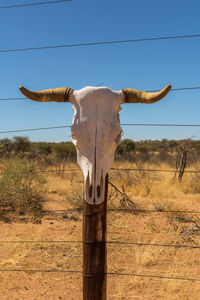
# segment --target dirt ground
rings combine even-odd
[[[135,299],[148,300],[200,300],[200,223],[199,214],[177,213],[171,211],[178,210],[199,211],[200,195],[184,195],[173,197],[135,196],[130,197],[138,207],[153,210],[149,212],[108,212],[108,229],[107,240],[117,242],[107,244],[108,268],[108,273],[119,273],[116,275],[108,274],[107,287],[107,300],[131,300]],[[82,246],[81,242],[82,222],[81,212],[62,212],[56,211],[68,209],[73,206],[66,201],[66,184],[60,179],[50,183],[43,209],[55,212],[38,213],[34,215],[18,214],[14,212],[0,212],[0,300],[55,300],[59,299],[72,300],[82,300]]]
[[[82,279],[80,274],[82,266],[81,233],[81,215],[57,213],[53,215],[47,215],[41,218],[34,218],[22,216],[9,221],[0,221],[0,237],[1,242],[0,255],[0,278],[1,282],[0,291],[0,299],[4,300],[41,299],[56,299],[77,300],[82,299]],[[199,249],[155,246],[145,246],[117,244],[108,244],[108,272],[126,273],[181,278],[200,278],[200,268]],[[119,212],[119,213],[108,213],[108,241],[117,241],[158,244],[198,244],[197,240],[190,236],[185,242],[178,232],[180,229],[176,223],[169,221],[169,217],[158,212],[153,215],[144,213],[136,214]],[[133,299],[200,299],[200,281],[178,280],[131,276],[108,275],[108,300]],[[189,229],[193,224],[189,222],[183,225]],[[50,204],[52,210],[54,204]],[[62,271],[73,271],[73,273]]]

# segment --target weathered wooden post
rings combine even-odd
[[[106,300],[106,278],[107,268],[106,245],[106,226],[108,175],[108,171],[114,161],[114,153],[117,146],[121,140],[121,132],[119,114],[121,104],[126,103],[153,103],[160,100],[167,94],[171,87],[169,84],[161,91],[154,93],[139,91],[131,89],[123,89],[119,91],[114,91],[105,87],[86,87],[80,90],[74,90],[70,88],[58,88],[36,92],[32,92],[20,86],[21,92],[30,99],[41,102],[53,101],[60,102],[71,102],[74,106],[75,113],[71,130],[72,141],[76,147],[77,151],[77,160],[84,174],[84,189],[83,212],[83,300]]]
[[[105,181],[105,200],[101,204],[97,205],[91,205],[84,201],[83,206],[83,300],[92,300],[94,299],[99,300],[107,300],[107,274],[106,276],[107,268],[106,241],[107,227],[107,198],[108,178],[107,174]]]

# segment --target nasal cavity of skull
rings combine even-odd
[[[97,187],[97,197],[99,198],[101,194],[101,189],[99,185]]]
[[[100,198],[101,196],[101,192],[103,188],[103,176],[101,175],[100,185],[97,186],[97,197]]]
[[[89,174],[88,172],[86,183],[86,191],[88,194],[89,198],[93,197],[92,196],[93,186],[92,183],[90,186]]]
[[[100,185],[99,183],[97,186],[98,187],[94,187],[92,186],[94,185],[90,184],[89,176],[89,172],[86,179],[86,194],[89,200],[90,199],[93,197],[94,197],[93,200],[94,205],[97,201],[98,203],[97,199],[94,199],[97,197],[98,198],[102,197],[101,196],[101,194],[103,190],[104,182],[103,175],[101,175]],[[95,190],[96,188],[96,197],[95,198],[95,194]],[[94,191],[94,196],[93,193],[93,189]]]
[[[92,197],[92,193],[93,187],[91,184],[89,187],[88,194],[90,198]]]

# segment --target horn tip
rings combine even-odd
[[[29,92],[24,86],[20,86],[19,89],[22,94],[28,98],[32,99],[33,101],[34,99],[31,98],[29,94]]]
[[[25,87],[21,86],[19,88],[20,91],[24,90],[24,88]]]

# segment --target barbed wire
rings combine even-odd
[[[143,126],[152,127],[150,126],[157,127],[200,127],[200,124],[174,124],[150,123],[122,123],[119,125],[124,126]],[[21,129],[13,130],[0,131],[0,134],[15,133],[23,132],[36,131],[46,130],[59,129],[70,128],[73,126],[69,125],[64,125],[62,126],[42,127],[38,128]]]
[[[58,126],[48,127],[38,128],[22,129],[18,130],[14,130],[0,131],[0,134],[11,133],[23,132],[32,131],[48,130],[56,129],[67,128],[71,128],[71,126],[66,125],[64,126]]]
[[[200,37],[200,35],[189,35],[187,36],[183,36],[165,37],[133,40],[113,41],[92,43],[78,44],[62,45],[45,47],[31,48],[18,49],[0,50],[0,53],[11,52],[15,52],[33,50],[40,50],[65,47],[85,46],[89,46],[122,43],[139,42],[161,40],[172,39],[189,38]],[[191,281],[200,282],[200,278],[193,278],[179,277],[167,276],[144,274],[127,273],[119,272],[107,272],[104,274],[115,276],[130,276],[147,278],[162,279],[174,280]],[[200,249],[200,246],[179,245],[163,244],[158,244],[130,242],[114,241],[105,241],[106,244],[128,245],[145,246],[167,247],[182,248],[196,249]],[[15,269],[0,269],[0,272],[32,272],[59,273],[82,274],[88,277],[95,277],[99,275],[93,274],[83,274],[82,271],[76,270],[36,270],[23,269],[19,270]],[[75,241],[0,241],[0,244],[23,243],[93,243],[95,242]],[[165,127],[163,126],[184,127],[200,127],[200,124],[120,124],[123,126],[158,126]],[[22,132],[40,130],[45,130],[63,128],[69,128],[72,126],[57,126],[55,127],[38,128],[30,129],[16,130],[8,131],[4,131],[0,132],[0,134],[7,133]],[[72,1],[70,0],[56,0],[58,1],[53,1],[34,3],[1,7],[0,9],[6,8],[27,6],[54,3]],[[136,169],[130,168],[128,169],[117,169],[122,171],[162,172],[175,172],[178,170],[168,170]],[[134,212],[155,212],[159,212],[156,210],[134,210]],[[173,89],[174,91],[185,90],[200,89],[200,86],[195,88]],[[161,211],[164,212],[173,212],[196,213],[200,213],[200,212],[178,211]],[[193,173],[200,173],[200,172],[189,170],[184,172]],[[14,100],[14,97],[9,99],[0,99],[1,100]],[[52,171],[38,171],[41,172],[52,172]],[[26,98],[18,98],[18,100],[22,100]],[[61,170],[67,172],[72,170]],[[54,172],[58,172],[60,171],[52,170]],[[124,209],[120,211],[128,211]],[[77,171],[78,169],[72,169]]]
[[[108,272],[103,273],[107,275],[118,276],[125,276],[142,277],[147,278],[162,279],[175,280],[192,281],[199,282],[200,280],[200,278],[192,278],[180,277],[166,276],[156,275],[142,274],[130,273]],[[35,269],[0,269],[0,272],[24,272],[43,273],[75,273],[80,274],[86,277],[93,277],[100,276],[97,274],[83,274],[83,272],[79,270],[53,270],[43,269],[39,270]]]
[[[168,213],[193,214],[200,214],[200,210],[198,211],[180,210],[168,210],[150,209],[117,209],[119,208],[115,209],[109,208],[108,207],[107,212],[120,213],[122,213],[121,212],[134,214],[135,213],[157,213],[159,214]],[[81,214],[83,210],[81,209],[83,208],[76,208],[74,209],[70,209],[52,210],[42,210],[41,213],[51,214],[65,214],[70,213],[77,212]],[[15,209],[2,209],[4,210],[0,210],[0,214],[2,212],[6,213],[7,212],[15,212],[15,214],[17,210]],[[95,212],[94,214],[103,213],[101,212]],[[181,216],[173,216],[176,217],[184,217],[180,215]]]
[[[161,124],[155,123],[123,123],[119,125],[124,126],[140,126],[155,127],[153,126],[158,127],[200,127],[200,124],[169,124],[159,123]]]
[[[0,272],[32,272],[37,273],[39,272],[44,273],[42,272],[49,273],[77,273],[82,274],[82,272],[78,270],[50,270],[46,269],[48,270],[43,269],[39,270],[33,269],[0,269]]]
[[[195,86],[197,87],[189,87],[175,88],[171,88],[170,92],[171,91],[180,91],[195,90],[200,90],[200,86]],[[5,98],[0,98],[0,101],[7,101],[22,100],[27,100],[27,98],[25,97],[9,97]],[[146,92],[157,92],[160,90],[155,89],[157,90],[149,90]]]
[[[150,41],[169,40],[179,39],[198,38],[200,37],[200,34],[192,34],[188,35],[184,35],[168,36],[157,37],[145,38],[134,39],[118,40],[107,41],[91,42],[78,43],[70,44],[55,45],[49,46],[44,46],[32,47],[22,48],[10,49],[0,50],[0,54],[1,53],[22,52],[27,51],[43,50],[61,48],[81,47],[88,46],[112,45],[128,43],[146,42]]]
[[[11,175],[23,174],[34,173],[60,173],[71,172],[76,171],[81,172],[83,171],[79,168],[73,168],[71,169],[53,170],[35,170],[33,169],[29,171],[17,172],[6,172],[6,174]],[[172,170],[168,169],[151,169],[133,168],[111,168],[110,171],[123,171],[127,172],[127,171],[146,172],[157,172],[172,173],[176,173],[179,171],[176,169]],[[200,171],[196,170],[185,170],[184,173],[199,174],[200,174]],[[4,174],[4,172],[0,172],[0,175]]]
[[[70,172],[76,171],[81,172],[81,169],[75,168],[71,168],[73,169],[56,170],[35,170],[33,169],[28,171],[18,172],[6,172],[6,174],[11,175],[23,174],[36,173],[55,173]],[[4,174],[4,172],[0,172],[0,175]]]
[[[151,169],[129,168],[112,168],[109,170],[114,171],[130,171],[147,172],[158,172],[175,173],[179,171],[176,169],[172,170],[166,169]],[[184,173],[192,173],[196,174],[200,173],[200,171],[190,170],[185,170]]]
[[[78,240],[32,240],[16,240],[14,241],[0,241],[0,244],[41,244],[39,243],[48,244],[90,244],[103,243],[107,244],[124,245],[144,246],[161,247],[180,248],[196,249],[200,249],[200,246],[187,245],[179,244],[166,244],[150,243],[146,243],[140,242],[142,243],[135,242],[115,241],[93,241],[89,242]]]
[[[54,4],[64,2],[69,2],[73,0],[55,0],[53,1],[47,1],[43,2],[29,3],[20,4],[5,6],[0,6],[0,9],[4,9],[17,8],[31,6],[36,6],[48,4]]]
[[[142,277],[150,278],[161,279],[179,280],[192,281],[198,281],[196,282],[200,281],[200,279],[198,278],[193,278],[175,277],[167,276],[151,275],[140,274],[128,273],[107,272],[106,274],[110,275],[125,276]]]

